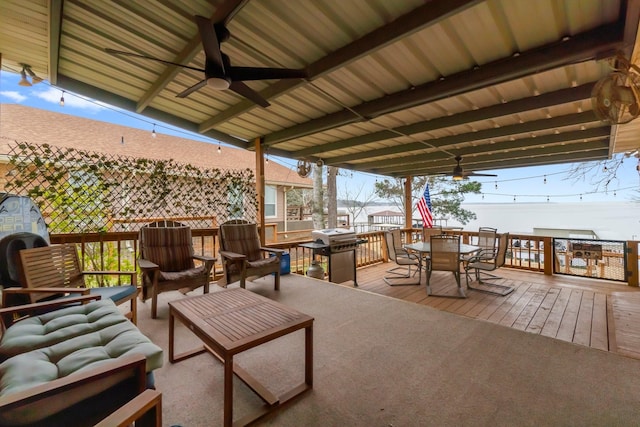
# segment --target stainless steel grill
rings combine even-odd
[[[330,282],[339,283],[343,283],[352,280],[357,287],[355,251],[359,242],[354,231],[343,229],[323,229],[312,231],[312,236],[313,242],[301,245],[314,250],[314,255],[324,256],[328,258],[328,276]]]

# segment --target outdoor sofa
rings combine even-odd
[[[130,322],[110,299],[101,299],[96,294],[68,299],[0,309],[2,321],[2,335],[0,342],[0,425],[75,425],[93,425],[148,388],[154,388],[152,371],[163,365],[163,350],[153,343]],[[16,314],[35,313],[41,313],[14,321]],[[138,366],[138,374],[132,376],[127,368]]]

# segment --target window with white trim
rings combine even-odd
[[[265,212],[265,217],[275,217],[277,213],[276,207],[277,195],[277,191],[275,186],[265,186],[264,208]]]

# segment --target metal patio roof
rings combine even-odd
[[[640,11],[640,0],[300,0],[292,1],[270,0],[136,0],[1,0],[0,5],[0,49],[3,69],[18,72],[24,62],[37,74],[56,86],[253,151],[258,140],[269,154],[390,176],[424,175],[452,171],[456,154],[462,156],[464,169],[476,171],[610,158],[611,154],[637,149],[637,121],[616,127],[595,118],[590,101],[593,84],[612,70],[607,59],[619,51],[636,63],[636,41]],[[246,83],[272,104],[264,109],[235,93],[205,87],[182,99],[175,96],[203,78],[201,72],[133,57],[108,55],[105,47],[136,53],[203,69],[204,55],[194,14],[218,20],[227,19],[231,38],[221,48],[236,66],[306,69],[307,79],[256,81]]]

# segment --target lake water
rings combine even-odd
[[[533,234],[560,237],[589,238],[587,231],[595,233],[598,239],[625,240],[640,240],[640,203],[636,202],[587,202],[565,203],[497,203],[463,204],[463,208],[475,212],[478,218],[464,225],[452,220],[442,224],[448,226],[462,226],[464,230],[477,231],[480,226],[495,227],[500,232]],[[357,217],[355,223],[367,223],[367,215],[386,210],[398,211],[394,206],[372,206],[366,208],[366,212]],[[420,218],[416,211],[414,218]],[[572,230],[568,235],[565,230]]]

